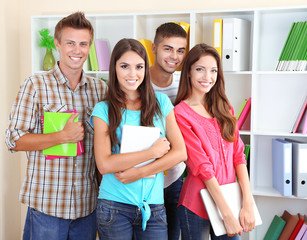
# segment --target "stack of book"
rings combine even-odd
[[[251,103],[251,98],[247,98],[249,99],[244,99],[239,110],[236,115],[236,117],[238,121],[238,129],[241,130],[250,130],[250,121]]]
[[[290,214],[286,209],[281,217],[275,215],[268,229],[264,238],[264,240],[298,240],[307,239],[307,222],[306,215],[304,215],[304,216],[299,213],[295,215]]]
[[[307,21],[303,22],[293,22],[287,38],[284,45],[281,53],[279,59],[276,69],[278,71],[305,71],[307,64]]]
[[[108,41],[102,40],[94,40],[91,46],[89,53],[89,62],[90,70],[93,71],[108,71],[109,69],[110,57],[110,53]]]

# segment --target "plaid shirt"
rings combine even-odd
[[[21,86],[17,97],[13,105],[9,120],[9,125],[6,131],[6,142],[10,150],[15,147],[15,143],[19,138],[28,133],[42,134],[41,116],[46,112],[58,112],[72,109],[76,109],[79,114],[79,121],[82,121],[85,131],[85,136],[83,141],[84,153],[79,156],[73,157],[59,158],[48,161],[41,151],[30,151],[26,152],[28,161],[27,164],[27,170],[19,198],[21,202],[37,210],[49,215],[66,219],[75,219],[89,215],[96,207],[98,188],[96,177],[96,168],[93,149],[93,130],[89,122],[89,118],[96,103],[102,100],[106,90],[106,85],[103,81],[85,76],[82,72],[82,78],[75,90],[71,89],[69,82],[57,65],[49,72],[39,75],[35,75],[25,80]]]

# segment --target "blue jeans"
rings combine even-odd
[[[96,211],[85,217],[73,220],[69,219],[64,219],[48,215],[47,215],[32,208],[28,207],[23,236],[23,240],[40,240],[44,239],[49,240],[88,240],[95,240],[96,238],[97,227],[96,218]]]
[[[168,240],[177,240],[179,239],[180,231],[180,223],[177,208],[180,192],[183,184],[183,180],[181,176],[180,178],[173,183],[171,185],[164,189],[164,202],[166,210],[167,219],[168,227]]]
[[[237,240],[241,239],[239,235],[236,235],[232,237],[228,237],[226,234],[221,236],[216,236],[214,233],[210,223],[210,220],[202,218],[197,215],[184,206],[180,205],[178,208],[179,215],[182,234],[182,240],[207,240],[209,239],[209,235],[211,236],[211,240],[226,240],[230,239],[233,240]]]
[[[99,239],[106,240],[132,240],[130,239],[138,240],[157,240],[155,239],[163,240],[167,240],[167,226],[166,219],[165,208],[163,204],[150,204],[151,211],[151,215],[149,220],[147,222],[146,229],[147,230],[143,231],[142,226],[142,214],[140,209],[136,206],[108,200],[102,199],[98,199],[97,212],[97,218]]]

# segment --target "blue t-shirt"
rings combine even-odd
[[[98,199],[105,199],[138,206],[142,210],[143,218],[143,229],[146,225],[146,221],[150,218],[150,209],[148,204],[164,204],[163,194],[164,176],[162,172],[155,175],[155,178],[144,178],[128,184],[124,184],[116,179],[113,173],[103,175],[102,181],[100,185]],[[155,93],[157,99],[159,103],[163,117],[160,120],[159,116],[154,116],[154,123],[155,127],[159,127],[161,131],[161,137],[165,135],[165,129],[166,127],[165,118],[173,108],[173,106],[167,95],[160,93]],[[122,129],[123,125],[131,125],[140,126],[140,121],[141,111],[133,111],[125,109],[122,109],[122,120],[116,132],[119,142],[121,141]],[[109,126],[108,113],[108,102],[104,101],[96,104],[92,113],[91,119],[91,123],[93,126],[92,116],[98,117],[105,121]],[[114,154],[119,153],[119,149],[118,147],[111,153]]]

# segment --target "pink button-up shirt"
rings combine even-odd
[[[217,118],[205,118],[197,113],[184,102],[182,101],[174,109],[177,122],[183,135],[185,142],[188,156],[187,160],[188,170],[188,175],[183,185],[180,196],[178,205],[183,205],[202,218],[209,219],[204,205],[200,195],[200,190],[206,187],[203,182],[215,177],[220,185],[236,182],[235,167],[240,164],[246,164],[244,152],[244,144],[239,136],[239,131],[236,132],[236,138],[235,142],[229,142],[223,139],[221,134],[220,127],[216,119]],[[234,114],[233,108],[230,113]]]

